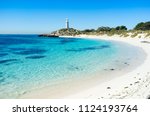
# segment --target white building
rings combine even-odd
[[[66,19],[66,29],[70,30],[69,29],[69,21],[67,17]]]

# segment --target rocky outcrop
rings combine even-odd
[[[58,35],[50,34],[41,34],[37,36],[41,37],[60,37]]]

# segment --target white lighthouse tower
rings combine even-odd
[[[66,20],[66,29],[69,30],[69,21],[67,17]]]

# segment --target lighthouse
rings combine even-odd
[[[66,29],[69,30],[69,21],[67,17],[66,20]]]

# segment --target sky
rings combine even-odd
[[[61,28],[65,28],[65,21],[67,17],[68,19],[69,17],[70,27],[82,30],[87,28],[92,29],[92,28],[96,29],[101,26],[104,26],[115,27],[119,25],[123,25],[127,26],[128,29],[132,29],[137,23],[142,22],[150,21],[150,0],[0,0],[0,33],[3,34],[10,34],[14,33],[17,34],[25,34],[48,33],[56,30]]]

